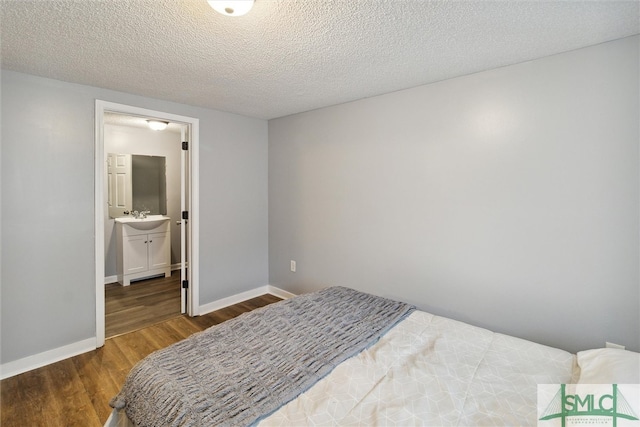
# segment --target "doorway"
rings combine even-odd
[[[180,254],[173,253],[172,260],[177,262],[181,269],[178,285],[182,300],[181,305],[189,316],[197,316],[199,307],[198,300],[199,293],[198,270],[198,195],[198,145],[199,124],[198,119],[98,100],[96,100],[96,162],[95,166],[96,260],[96,347],[104,346],[105,334],[105,283],[113,273],[113,265],[106,266],[112,248],[105,237],[105,226],[110,225],[108,200],[109,188],[106,176],[109,151],[119,151],[110,143],[105,145],[105,125],[115,118],[124,120],[128,118],[146,124],[147,118],[168,122],[173,128],[180,153],[180,211],[174,207],[170,220],[181,231],[175,237],[180,243]],[[174,172],[173,185],[177,181]],[[112,132],[110,127],[106,133]]]
[[[104,115],[104,149],[107,154],[106,173],[106,199],[108,214],[105,218],[105,339],[137,330],[186,312],[186,307],[181,303],[180,272],[182,266],[181,257],[181,230],[182,156],[182,141],[187,139],[184,124],[169,122],[151,122],[165,125],[153,128],[149,124],[152,118],[128,115],[106,111]],[[139,225],[154,224],[150,219],[156,217],[169,218],[159,223],[155,230],[135,230],[136,222],[122,224],[121,220],[134,220],[143,212],[145,219],[140,219]]]

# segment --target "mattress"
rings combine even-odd
[[[376,343],[340,364],[308,390],[259,422],[259,426],[325,425],[537,425],[537,385],[569,383],[577,379],[576,356],[568,352],[493,332],[461,322],[419,311],[415,311],[379,339]],[[124,412],[115,410],[105,426],[130,426]]]

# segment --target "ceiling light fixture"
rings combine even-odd
[[[240,16],[245,14],[249,12],[253,6],[255,0],[208,0],[209,5],[215,10],[220,13],[227,16]]]
[[[148,126],[152,129],[158,131],[164,130],[168,126],[169,122],[158,120],[147,120]]]

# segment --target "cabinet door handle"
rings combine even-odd
[[[148,243],[148,241],[143,242],[146,243]]]
[[[149,240],[149,243],[152,243],[152,240]]]

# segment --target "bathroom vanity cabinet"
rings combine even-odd
[[[156,216],[160,218],[135,219],[131,218],[116,218],[117,270],[118,282],[125,286],[130,285],[131,281],[159,275],[171,276],[170,231],[170,222],[168,217]]]

